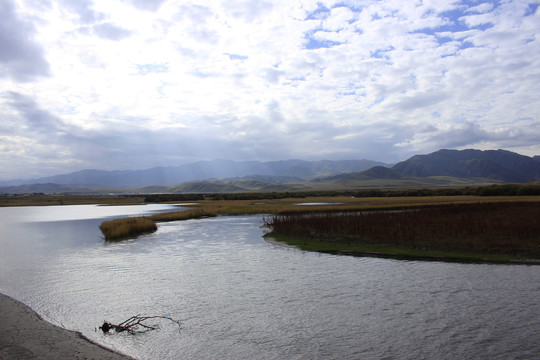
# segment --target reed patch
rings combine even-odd
[[[313,248],[313,241],[319,242],[319,247],[326,249],[333,247],[341,249],[352,248],[357,245],[373,245],[422,250],[481,254],[504,255],[540,259],[540,202],[497,202],[489,203],[455,204],[393,210],[362,211],[350,212],[309,212],[271,215],[265,218],[265,223],[275,235],[305,239]]]
[[[157,230],[157,225],[155,221],[148,217],[143,216],[141,217],[133,217],[117,219],[106,221],[101,224],[100,228],[106,240],[116,240],[123,239],[146,233],[150,233]]]

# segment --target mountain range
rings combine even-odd
[[[442,186],[495,183],[522,183],[540,180],[540,156],[531,157],[504,150],[450,150],[444,149],[425,155],[416,155],[392,166],[379,162],[368,160],[317,161],[289,160],[268,162],[219,160],[197,162],[174,167],[159,167],[143,170],[117,170],[113,171],[95,170],[87,170],[37,179],[4,181],[0,182],[0,193],[20,193],[131,192],[156,193],[163,192],[188,192],[197,193],[259,191],[296,191],[322,189],[362,188],[371,187],[397,187]]]
[[[5,191],[6,187],[40,184],[50,184],[74,186],[89,188],[136,188],[154,185],[168,186],[181,184],[187,182],[214,179],[237,178],[243,177],[279,183],[301,182],[323,176],[328,176],[339,173],[356,172],[375,166],[387,164],[369,160],[317,161],[291,160],[265,162],[257,161],[246,161],[214,160],[197,162],[174,167],[159,167],[143,170],[116,170],[112,171],[96,170],[83,170],[71,173],[35,179],[4,181],[0,181],[0,191]]]

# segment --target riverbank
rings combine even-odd
[[[264,237],[265,241],[274,245],[286,247],[294,249],[337,255],[364,257],[374,257],[401,260],[436,261],[466,263],[481,263],[504,264],[527,265],[540,265],[540,259],[519,259],[511,256],[499,255],[482,255],[471,253],[454,253],[437,251],[408,249],[377,245],[360,245],[352,246],[348,244],[330,244],[321,241],[279,236],[268,232]]]
[[[49,323],[44,320],[28,306],[6,295],[0,294],[0,359],[13,359],[95,359],[126,360],[131,358],[101,346],[84,337],[81,333],[64,329]]]

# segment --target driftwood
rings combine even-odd
[[[163,319],[168,320],[175,323],[180,327],[181,326],[180,321],[164,316],[143,316],[137,315],[133,316],[121,323],[116,325],[105,321],[102,326],[98,327],[105,333],[109,333],[110,331],[121,332],[127,332],[133,335],[150,331],[155,330],[160,328],[158,324],[151,325],[144,322],[151,319]]]

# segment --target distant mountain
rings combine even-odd
[[[326,160],[318,161],[290,160],[265,162],[252,161],[212,160],[214,161],[202,161],[175,167],[159,167],[143,170],[106,171],[102,170],[84,170],[71,173],[36,179],[0,182],[0,186],[5,185],[0,190],[4,192],[13,192],[5,186],[17,186],[21,185],[54,183],[59,185],[80,186],[91,188],[137,188],[155,185],[177,185],[187,182],[229,178],[259,179],[276,182],[301,182],[317,177],[364,170],[374,166],[386,165],[380,162],[365,160],[355,160],[333,161]]]
[[[263,182],[278,183],[284,184],[293,183],[300,183],[306,180],[298,177],[270,175],[249,175],[247,176],[231,178],[225,178],[224,180],[232,181],[237,180],[250,180],[254,181],[258,180]]]
[[[220,182],[204,181],[199,182],[187,182],[183,184],[173,188],[171,192],[178,193],[185,193],[183,192],[192,193],[204,193],[237,192],[246,191],[241,187],[237,186],[233,184],[224,183]]]
[[[343,182],[360,181],[376,179],[401,179],[405,177],[395,170],[386,167],[380,166],[376,166],[366,170],[354,173],[345,173],[326,177],[322,177],[312,180],[313,183],[332,182]]]
[[[93,192],[194,193],[243,192],[254,191],[258,192],[345,189],[391,187],[463,186],[476,184],[497,183],[520,183],[540,180],[540,156],[530,157],[504,150],[448,150],[444,149],[425,155],[416,155],[391,167],[387,167],[382,163],[368,160],[322,161],[289,160],[268,162],[219,160],[198,162],[175,167],[160,167],[144,170],[119,171],[85,170],[67,174],[38,179],[0,183],[0,193],[88,193]]]
[[[390,168],[380,166],[376,166],[364,171],[360,172],[361,175],[369,178],[386,179],[402,179],[403,177],[404,176],[395,170]]]
[[[21,185],[5,187],[0,188],[0,193],[17,194],[40,193],[48,193],[46,194],[55,193],[88,193],[92,191],[92,189],[83,186],[79,186],[61,185],[53,183],[46,183],[42,184],[33,184]]]
[[[407,160],[394,165],[392,169],[404,175],[418,177],[441,176],[449,176],[461,178],[479,178],[490,179],[505,182],[525,182],[540,179],[540,162],[530,157],[504,150],[489,150],[485,151],[477,150],[448,150],[444,149],[427,155],[416,155]]]
[[[187,182],[177,186],[153,186],[137,189],[137,192],[144,193],[223,193],[246,192],[264,192],[287,191],[293,191],[312,190],[312,189],[302,184],[292,184],[276,183],[258,180],[217,180],[209,181],[203,181]]]

